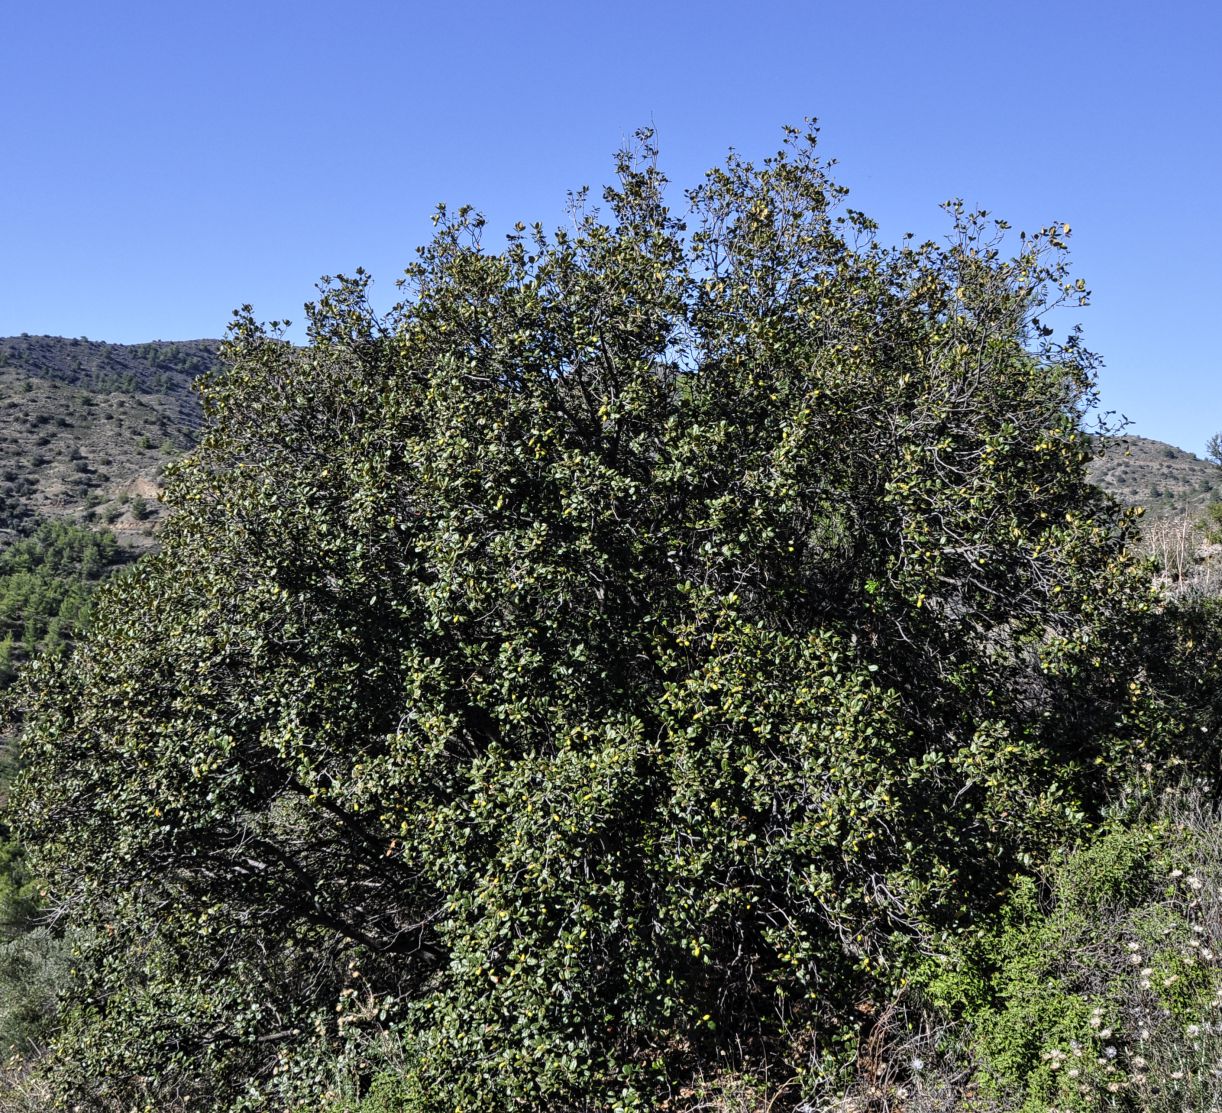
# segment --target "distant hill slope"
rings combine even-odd
[[[1126,436],[1107,440],[1104,455],[1091,465],[1091,476],[1094,482],[1125,504],[1146,506],[1148,520],[1201,514],[1210,503],[1222,500],[1222,468],[1170,444],[1138,436]]]
[[[152,544],[152,529],[162,510],[155,500],[162,468],[193,444],[203,415],[193,382],[219,365],[219,340],[205,340],[124,345],[46,336],[0,337],[0,530],[0,541],[21,531],[37,516],[108,525],[126,545],[140,550]]]

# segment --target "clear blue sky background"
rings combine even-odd
[[[560,221],[566,189],[606,181],[612,151],[641,124],[655,125],[676,194],[733,147],[754,158],[776,149],[782,124],[815,115],[853,203],[880,221],[885,238],[943,233],[939,201],[958,195],[1024,228],[1069,221],[1077,270],[1094,291],[1094,305],[1080,313],[1089,344],[1104,356],[1103,404],[1132,418],[1134,431],[1201,452],[1206,436],[1222,428],[1222,366],[1217,338],[1222,311],[1222,9],[1216,2],[920,3],[915,0],[561,3],[262,0],[42,0],[38,3],[0,2],[3,103],[0,113],[0,335],[28,331],[129,342],[220,335],[234,306],[249,301],[264,318],[297,318],[319,275],[367,267],[389,305],[395,279],[427,232],[435,202],[473,202],[501,229],[516,219]]]

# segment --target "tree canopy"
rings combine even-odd
[[[569,230],[521,226],[494,251],[475,212],[442,210],[389,315],[371,310],[366,275],[324,281],[303,347],[240,311],[220,371],[205,383],[206,426],[198,449],[170,475],[162,550],[105,593],[89,636],[66,665],[39,667],[28,681],[22,828],[76,957],[76,985],[53,1071],[64,1100],[102,1109],[265,1109],[334,1098],[405,1110],[653,1108],[742,1069],[805,1078],[844,1060],[875,1003],[896,994],[933,940],[971,925],[1019,873],[1086,828],[1120,769],[1159,758],[1146,680],[1131,647],[1151,608],[1148,578],[1128,553],[1129,518],[1086,479],[1094,360],[1075,334],[1057,340],[1045,320],[1054,303],[1086,297],[1064,262],[1066,226],[1054,224],[1006,249],[1005,224],[952,204],[948,240],[887,246],[829,176],[810,135],[792,131],[782,152],[756,166],[731,156],[672,213],[649,136],[620,157],[601,209],[577,194]]]
[[[1208,439],[1206,445],[1206,458],[1222,467],[1222,433],[1214,433]]]

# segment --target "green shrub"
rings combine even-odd
[[[574,232],[519,231],[500,254],[483,249],[476,215],[443,211],[388,320],[370,311],[366,276],[324,284],[301,349],[241,311],[228,344],[229,369],[206,384],[207,425],[198,451],[170,472],[163,549],[108,592],[72,661],[28,674],[22,825],[75,950],[73,1000],[49,1067],[62,1101],[102,1109],[267,1109],[360,1099],[407,1111],[521,1109],[643,1110],[759,1091],[793,1106],[844,1078],[931,945],[974,931],[1010,880],[1088,832],[1112,786],[1180,744],[1166,708],[1148,695],[1136,645],[1158,621],[1145,572],[1127,551],[1131,520],[1086,479],[1093,359],[1074,336],[1056,345],[1035,318],[1084,287],[1067,280],[1062,225],[1023,240],[1013,260],[997,249],[1002,226],[952,205],[953,242],[885,248],[799,135],[759,168],[732,157],[692,193],[690,222],[669,213],[652,149],[621,157],[605,216],[582,215]],[[382,1070],[370,1048],[395,1046],[399,1065]]]
[[[958,1017],[972,1034],[967,1056],[976,1063],[976,1090],[1005,1099],[1006,1107],[1034,1113],[1123,1109],[1151,1113],[1209,1109],[1222,1101],[1222,908],[1216,895],[1222,880],[1222,820],[1194,791],[1166,795],[1154,816],[1116,823],[1053,866],[1040,883],[1030,877],[1017,883],[998,924],[927,970],[923,980],[932,1000]]]

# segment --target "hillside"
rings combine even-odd
[[[126,546],[139,550],[151,545],[152,529],[161,512],[155,498],[163,466],[192,445],[202,416],[193,382],[218,364],[218,341],[208,340],[122,345],[59,337],[23,336],[0,338],[0,526],[10,538],[40,516],[109,526]]]
[[[1092,465],[1092,480],[1125,504],[1146,506],[1148,521],[1200,515],[1210,503],[1222,500],[1222,469],[1184,450],[1162,442],[1134,435],[1109,439],[1104,455]]]

